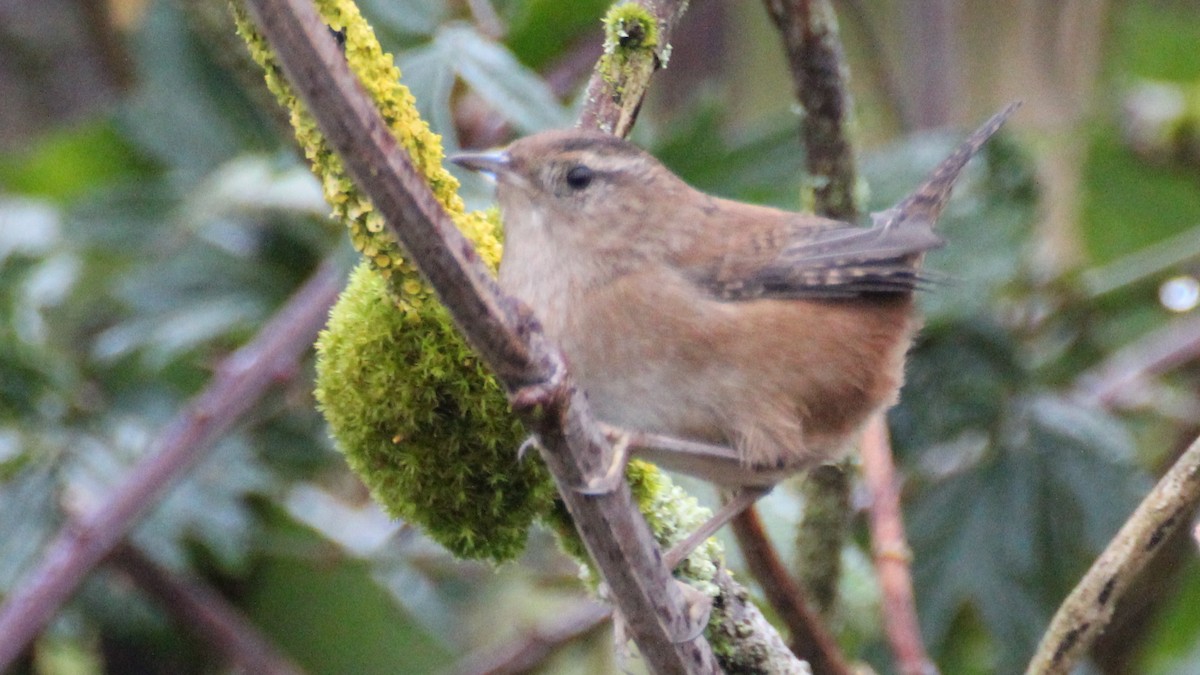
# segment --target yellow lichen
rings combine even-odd
[[[515,454],[523,433],[508,409],[503,389],[479,363],[366,196],[358,190],[301,101],[284,78],[270,47],[244,14],[235,8],[239,32],[265,73],[268,87],[289,112],[296,138],[320,183],[335,220],[347,226],[352,244],[366,262],[354,275],[332,312],[330,323],[318,341],[316,397],[347,460],[389,512],[424,526],[428,533],[458,555],[504,560],[520,551],[528,525],[549,508],[552,488],[542,466],[535,461],[515,462]],[[459,183],[444,168],[441,140],[418,115],[412,94],[399,81],[399,71],[351,0],[317,0],[323,21],[343,36],[345,56],[392,132],[445,210],[475,246],[481,258],[494,269],[501,252],[496,212],[466,212],[457,191]]]

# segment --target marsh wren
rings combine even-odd
[[[741,491],[691,543],[700,541],[785,476],[839,458],[868,418],[896,403],[907,351],[918,324],[912,292],[922,284],[922,254],[943,244],[933,228],[962,169],[1020,104],[1011,104],[966,139],[907,199],[873,216],[870,227],[714,197],[694,189],[643,150],[617,137],[578,129],[543,132],[514,142],[499,152],[454,156],[456,164],[494,176],[505,229],[505,246],[499,274],[502,287],[531,307],[549,336],[558,343],[599,420],[617,429],[620,445],[654,462]],[[587,489],[605,491],[606,477],[597,477]],[[609,474],[619,479],[623,460]]]

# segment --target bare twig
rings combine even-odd
[[[557,349],[546,341],[527,311],[502,294],[467,239],[456,228],[393,137],[350,70],[333,39],[308,0],[250,0],[247,5],[276,54],[286,75],[357,183],[437,293],[463,334],[515,396],[518,410],[543,441],[541,451],[590,554],[608,584],[633,637],[650,667],[661,673],[718,672],[718,666],[704,637],[681,641],[689,632],[688,609],[626,487],[602,496],[584,495],[575,488],[611,461],[611,450],[589,412],[587,401],[566,372]]]
[[[1200,500],[1200,439],[1196,439],[1142,502],[1058,610],[1042,640],[1026,672],[1031,675],[1068,673],[1111,619],[1114,606],[1132,580],[1172,532],[1190,517]]]
[[[759,582],[764,596],[791,632],[791,649],[798,656],[808,661],[815,672],[837,675],[853,673],[846,663],[836,643],[819,619],[807,606],[803,592],[789,574],[767,536],[756,510],[752,507],[739,514],[730,524],[750,572]]]
[[[580,601],[577,606],[560,612],[554,620],[534,628],[508,644],[487,648],[467,656],[452,670],[459,675],[504,675],[530,672],[563,645],[588,635],[606,623],[611,618],[611,608],[589,601]]]
[[[938,672],[924,648],[917,617],[910,569],[911,555],[905,536],[896,475],[885,417],[881,414],[875,416],[869,423],[861,443],[864,479],[871,498],[869,517],[873,556],[882,596],[882,610],[885,632],[897,662],[897,670],[906,675],[925,675]]]
[[[1113,408],[1136,402],[1148,386],[1148,380],[1200,356],[1200,318],[1193,317],[1178,319],[1122,348],[1111,355],[1101,363],[1078,378],[1075,389],[1077,397],[1085,404]]]
[[[0,672],[4,672],[41,630],[89,572],[112,551],[133,526],[165,493],[167,488],[210,450],[213,442],[258,401],[271,385],[295,374],[299,360],[308,352],[338,293],[341,276],[333,264],[325,262],[257,334],[254,339],[222,361],[209,385],[185,407],[154,441],[147,455],[103,504],[64,527],[54,539],[36,570],[6,601],[0,611]]]
[[[183,578],[159,566],[129,542],[121,542],[108,558],[109,564],[124,573],[132,583],[152,596],[163,610],[170,614],[178,625],[190,630],[224,656],[229,666],[240,672],[268,675],[297,675],[303,671],[274,647],[269,640],[234,607],[218,594],[194,580]]]

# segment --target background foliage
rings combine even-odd
[[[1030,99],[1010,134],[993,144],[957,191],[944,223],[950,246],[929,258],[947,280],[922,300],[928,319],[891,425],[902,465],[919,606],[925,634],[944,673],[1014,672],[1021,668],[1053,609],[1195,425],[1200,399],[1190,363],[1145,383],[1127,400],[1096,400],[1098,366],[1180,321],[1158,301],[1164,282],[1191,280],[1200,252],[1198,166],[1183,152],[1129,143],[1138,110],[1125,97],[1152,79],[1188,92],[1200,88],[1200,14],[1190,3],[1141,0],[1107,4],[1103,28],[1085,37],[1092,77],[1069,107],[1048,97],[1029,68],[1011,67],[1003,94]],[[214,363],[246,339],[323,258],[354,259],[339,229],[325,222],[326,207],[232,34],[222,3],[110,0],[99,15],[62,0],[0,10],[1,90],[5,95],[0,173],[0,593],[20,582],[69,506],[94,504],[142,454],[148,440],[209,377]],[[274,393],[135,532],[136,545],[163,566],[205,577],[301,665],[312,672],[440,672],[466,652],[502,642],[556,616],[581,594],[576,567],[538,530],[520,561],[497,569],[456,561],[413,528],[382,517],[328,441],[304,375]],[[496,21],[438,0],[365,0],[362,4],[448,150],[570,123],[579,78],[593,62],[605,2],[495,1]],[[634,135],[695,186],[726,196],[789,207],[797,205],[802,150],[777,39],[757,4],[696,1]],[[61,615],[24,667],[35,672],[206,672],[222,668],[215,655],[118,574],[102,571]],[[907,133],[931,121],[896,113],[879,73],[913,24],[885,20],[923,3],[880,3],[864,15],[846,2],[843,17],[858,97],[863,166],[872,208],[883,208],[910,189],[961,135],[955,131]],[[1200,565],[1181,537],[1094,654],[1098,672],[1188,673],[1200,669]],[[990,41],[975,41],[987,11],[965,2],[954,23],[968,66],[944,121],[970,127],[1002,102],[986,77],[1015,58],[1003,24]],[[848,652],[889,673],[862,535],[843,552],[848,565],[836,627]],[[611,668],[609,641],[595,635],[567,646],[542,668],[546,672],[594,672]],[[801,505],[787,487],[761,507],[781,547]],[[893,82],[910,111],[920,108],[920,74],[902,70]],[[71,65],[79,52],[93,55],[100,71],[81,83]],[[462,176],[473,207],[488,203],[487,186]],[[1053,26],[1056,17],[1026,12],[1032,25]],[[1079,158],[1064,174],[1055,157]]]

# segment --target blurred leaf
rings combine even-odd
[[[434,40],[428,44],[402,53],[397,60],[402,74],[402,81],[414,94],[419,112],[434,132],[442,135],[445,148],[448,153],[456,151],[459,147],[451,107],[451,96],[456,78],[454,59],[456,55],[449,50],[446,41]]]
[[[6,595],[23,576],[41,553],[41,549],[59,523],[57,477],[51,463],[45,456],[37,456],[39,440],[34,435],[21,433],[10,427],[0,427],[5,443],[19,443],[32,458],[17,473],[0,472],[0,541],[5,542],[0,560],[0,596]]]
[[[260,533],[257,519],[250,504],[250,497],[268,494],[275,485],[273,475],[242,438],[234,436],[224,439],[218,448],[186,476],[134,533],[134,539],[159,562],[175,569],[184,569],[188,561],[187,544],[195,542],[204,546],[226,574],[244,567],[249,553],[256,550]]]
[[[656,139],[653,152],[662,162],[696,188],[719,196],[795,210],[800,201],[800,180],[804,156],[799,140],[795,119],[790,117],[750,129],[732,138],[726,138],[722,108],[719,102],[711,101],[696,114],[664,129],[662,138]]]
[[[262,562],[248,587],[252,589],[246,601],[246,611],[259,627],[307,671],[315,675],[348,673],[373,674],[411,673],[415,675],[436,672],[454,657],[415,622],[394,606],[371,579],[369,564],[329,556],[326,548],[324,557],[308,561],[293,557],[278,557]],[[320,546],[320,540],[306,532],[300,535],[310,548]],[[306,545],[296,541],[293,548]]]
[[[985,445],[989,430],[997,428],[1003,411],[1002,403],[1021,391],[1028,381],[1019,357],[1021,347],[1001,327],[982,318],[958,329],[927,333],[919,338],[918,345],[910,354],[907,379],[899,404],[889,411],[889,420],[898,450],[905,457],[911,457],[930,473],[939,474],[952,472],[964,462],[971,461],[970,446],[982,437]]]
[[[502,116],[525,135],[552,128],[568,127],[574,121],[566,108],[560,104],[543,80],[534,72],[521,64],[511,52],[466,25],[450,25],[440,30],[435,40],[441,44],[445,54],[454,56],[453,62],[458,75]]]
[[[39,140],[32,148],[18,153],[0,155],[0,186],[11,192],[44,197],[63,203],[87,191],[116,182],[144,177],[150,173],[150,166],[117,131],[109,120],[101,120],[77,127],[59,131]]]
[[[1110,58],[1123,70],[1147,78],[1169,80],[1193,80],[1200,74],[1200,52],[1195,47],[1200,41],[1200,8],[1194,2],[1134,2],[1124,6],[1118,15],[1119,24]]]
[[[144,149],[184,179],[194,179],[240,152],[269,150],[280,144],[273,128],[237,87],[230,86],[229,75],[213,62],[205,44],[189,31],[178,7],[169,2],[153,2],[141,27],[134,37],[130,51],[136,62],[137,86],[125,101],[119,116],[122,130]]]
[[[1139,496],[1149,487],[1148,479],[1131,464],[1132,440],[1115,419],[1046,394],[1020,399],[1010,406],[995,433],[987,456],[977,465],[931,484],[911,503],[908,519],[916,560],[914,572],[924,633],[936,650],[944,649],[951,625],[963,610],[975,611],[998,648],[994,672],[1018,672],[1033,649],[1056,604],[1132,510]]]
[[[511,49],[526,63],[535,68],[541,68],[568,49],[577,40],[593,37],[599,43],[602,35],[601,19],[611,0],[576,0],[572,3],[559,0],[517,0],[508,4],[505,13],[509,20],[509,32],[507,41]]]
[[[1154,167],[1147,164],[1122,145],[1115,129],[1105,127],[1095,134],[1083,170],[1083,207],[1080,220],[1085,245],[1094,264],[1103,264],[1131,253],[1195,226],[1200,220],[1200,194],[1196,174],[1165,167]]]
[[[444,0],[360,0],[359,4],[363,12],[377,32],[389,32],[399,36],[431,36],[448,16],[448,8]]]
[[[1195,611],[1200,605],[1200,566],[1193,555],[1187,566],[1187,571],[1181,575],[1184,581],[1182,587],[1168,599],[1167,605],[1156,619],[1152,638],[1143,651],[1139,672],[1154,674],[1187,675],[1196,671],[1196,667],[1200,662],[1200,643],[1195,638],[1200,632],[1200,612]]]

